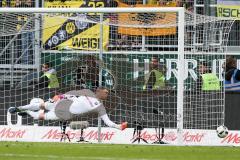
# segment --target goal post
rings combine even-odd
[[[37,123],[41,126],[56,126],[58,122],[33,120],[30,116],[22,118],[20,124],[18,115],[12,115],[7,112],[9,107],[27,105],[33,97],[39,97],[46,100],[56,93],[62,93],[83,88],[88,88],[93,90],[98,86],[104,86],[110,90],[109,97],[104,103],[111,120],[117,123],[127,120],[130,128],[136,129],[140,124],[143,129],[164,127],[167,131],[166,135],[170,134],[173,129],[178,139],[172,144],[186,145],[186,130],[214,130],[219,125],[224,124],[224,88],[221,84],[222,64],[224,63],[226,47],[228,36],[233,20],[222,19],[195,14],[186,11],[181,7],[146,7],[136,8],[117,8],[1,8],[0,15],[6,18],[10,21],[0,21],[0,29],[3,33],[0,37],[0,55],[6,64],[3,65],[8,72],[1,75],[4,99],[0,103],[3,108],[0,113],[3,117],[0,121],[0,125],[8,125],[7,121],[15,121],[17,125],[30,125]],[[39,53],[33,53],[32,58],[40,57],[41,63],[50,63],[57,73],[60,88],[45,89],[36,85],[39,78],[37,70],[27,70],[30,65],[22,63],[22,57],[8,57],[14,53],[22,53],[23,40],[25,33],[42,33],[39,37],[35,36],[32,40],[34,46],[39,48]],[[201,75],[213,73],[219,77],[219,85],[217,90],[200,90],[195,87],[201,85]],[[100,142],[102,129],[100,127],[101,121],[91,116],[81,117],[80,120],[88,120],[93,127],[99,127],[98,136]],[[24,15],[32,20],[24,22],[20,31],[13,28],[15,22],[10,20],[19,16]],[[9,76],[12,80],[21,73],[22,77],[20,81],[14,81],[9,90],[6,80]],[[211,72],[202,73],[199,66],[206,63],[206,68],[211,68]],[[41,41],[41,46],[37,46],[36,41]],[[159,62],[154,66],[154,59]],[[29,54],[33,50],[27,49]],[[15,38],[10,40],[15,33]],[[35,16],[36,12],[41,16]],[[35,26],[36,22],[41,26]],[[155,79],[154,84],[151,80]]]
[[[183,8],[178,12],[179,20],[178,18],[179,23],[178,28],[178,61],[177,66],[178,70],[177,87],[178,92],[177,93],[177,125],[178,139],[178,143],[179,145],[183,144],[183,115],[184,97],[184,78],[181,76],[178,75],[184,75],[184,68],[185,63],[184,58],[185,58],[183,52],[184,54],[184,45],[185,23],[185,13]]]

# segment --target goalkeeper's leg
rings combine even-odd
[[[14,113],[19,112],[25,110],[29,110],[33,111],[40,110],[42,107],[43,109],[45,105],[43,100],[39,98],[33,98],[30,102],[30,104],[22,106],[16,107],[10,107],[9,110],[10,113]]]
[[[28,110],[24,112],[26,112],[26,113],[35,119],[44,120],[57,120],[59,119],[55,114],[54,110],[50,111],[45,113],[44,110],[40,110],[36,112]]]
[[[20,110],[30,110],[34,111],[39,110],[41,105],[39,104],[35,104],[37,103],[33,104],[30,104],[22,106],[16,107]]]
[[[26,105],[17,107],[11,107],[9,108],[9,112],[12,113],[20,112],[26,110],[30,110],[34,111],[39,110],[41,105],[39,104],[30,104]]]

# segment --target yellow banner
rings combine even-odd
[[[93,50],[99,50],[100,28],[99,23],[90,23],[88,20],[89,16],[95,19],[99,19],[99,15],[94,13],[90,13],[86,14],[82,13],[81,14],[63,13],[57,14],[49,14],[44,16],[43,35],[42,41],[46,50],[59,49],[70,49]],[[107,7],[107,0],[74,0],[63,2],[59,1],[55,1],[51,2],[48,1],[44,3],[44,8],[67,8],[88,7],[94,8],[97,7]],[[105,48],[109,41],[109,26],[103,26],[103,48]],[[104,19],[105,21],[109,21],[109,19]]]
[[[135,26],[139,25],[143,26],[144,23],[147,27],[149,24],[154,25],[158,25],[167,26],[169,23],[169,27],[153,28],[144,28],[122,27],[118,27],[118,33],[120,34],[133,35],[155,36],[168,35],[176,34],[176,28],[175,26],[173,27],[174,24],[176,24],[176,13],[120,13],[122,14],[118,14],[118,20],[120,24],[122,24],[135,25]],[[146,4],[148,5],[137,4],[133,7],[176,7],[176,2],[169,2],[165,6]],[[118,3],[118,7],[130,7],[130,6],[121,2],[117,1]]]
[[[64,48],[66,46],[71,46],[72,49],[92,50],[96,50],[99,49],[99,38],[100,32],[99,27],[100,29],[100,24],[96,24],[90,28],[71,38],[59,45],[60,48]],[[109,26],[104,25],[103,28],[103,47],[106,48],[107,43],[108,45],[109,37]],[[105,22],[110,20],[107,19]]]
[[[240,5],[217,5],[217,13],[218,17],[231,17],[235,18],[240,19]]]

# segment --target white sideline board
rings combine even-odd
[[[11,125],[13,126],[0,126],[0,141],[15,141],[38,142],[60,142],[61,136],[61,131],[60,127],[28,126],[17,126]],[[224,138],[218,138],[215,130],[184,130],[183,135],[183,145],[213,146],[240,146],[240,131],[231,131],[230,129],[228,136]],[[133,137],[134,128],[127,128],[126,130],[122,131],[116,129],[104,127],[103,126],[101,135],[102,143],[127,144],[132,144],[132,142],[136,137],[136,135]],[[90,127],[84,130],[84,139],[92,143],[98,143],[98,135],[97,137],[98,127]],[[144,138],[150,145],[157,140],[157,135],[156,137],[155,129],[151,128],[144,128],[141,133],[141,138]],[[164,142],[169,143],[166,145],[177,145],[177,134],[176,130],[172,129],[165,129],[165,135],[163,139]],[[72,130],[67,126],[66,133],[70,135],[71,143],[75,143],[79,139],[80,135],[80,130]],[[146,144],[141,139],[140,144]],[[136,141],[134,144],[138,144]]]

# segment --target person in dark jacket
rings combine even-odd
[[[224,66],[225,74],[225,82],[224,80],[225,90],[228,91],[234,91],[239,92],[240,90],[240,70],[238,69],[237,68],[237,59],[233,56],[228,56],[226,59],[225,68]]]

